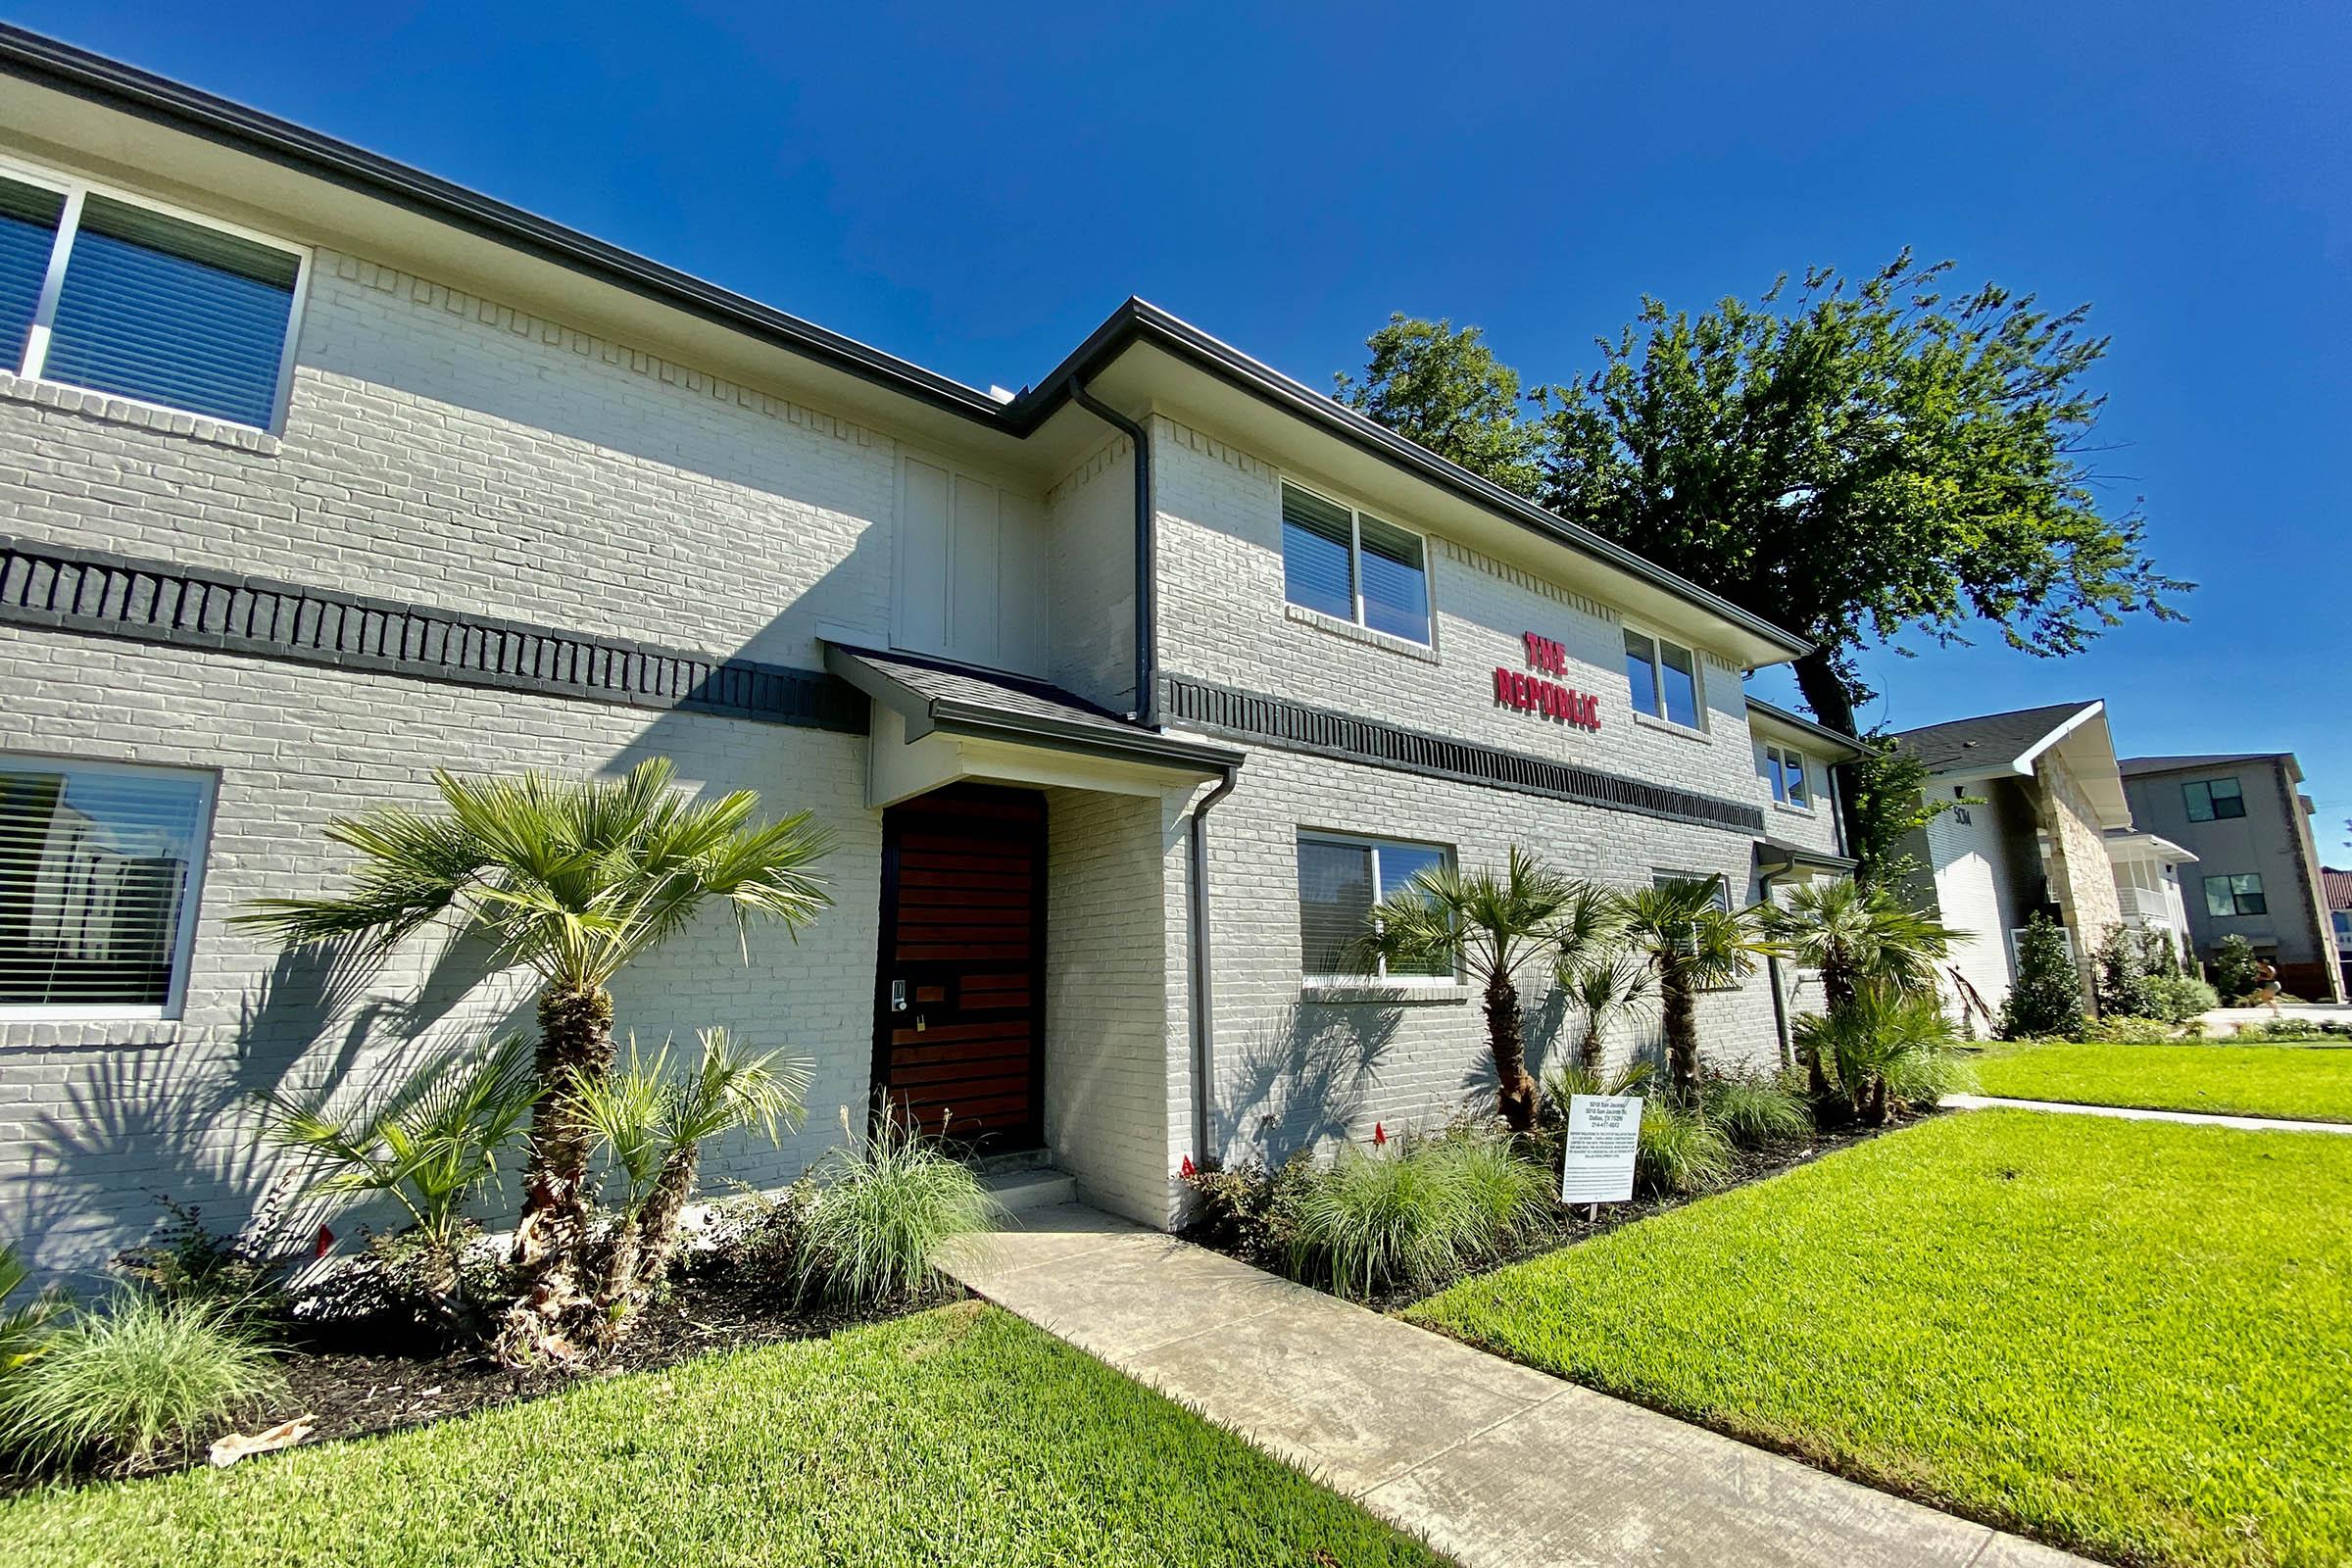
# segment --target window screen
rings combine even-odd
[[[176,1003],[210,810],[210,783],[203,775],[0,758],[0,1006],[96,1010],[165,1008]]]
[[[1292,604],[1352,621],[1355,617],[1352,519],[1348,510],[1287,485],[1283,490],[1283,530],[1286,596]]]

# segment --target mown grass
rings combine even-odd
[[[972,1302],[831,1338],[716,1356],[411,1432],[146,1481],[30,1494],[0,1506],[0,1532],[11,1565],[347,1563],[374,1568],[467,1564],[1432,1564],[1443,1560],[1286,1467],[1019,1320]]]
[[[1411,1309],[1411,1319],[1534,1365],[1936,1504],[2072,1547],[2132,1563],[2328,1565],[2352,1559],[2352,1139],[1991,1110],[1949,1116],[1458,1286]]]
[[[1990,1050],[1978,1060],[1978,1077],[1986,1095],[2110,1105],[2352,1122],[2352,1046],[2271,1044],[2236,1045],[2184,1043],[2160,1045],[2051,1044]]]

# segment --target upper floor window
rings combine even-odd
[[[1287,483],[1282,486],[1283,537],[1286,599],[1294,605],[1423,645],[1431,644],[1431,615],[1425,541],[1419,536],[1377,517]]]
[[[2187,817],[2194,822],[2240,818],[2246,814],[2240,782],[2235,776],[2221,779],[2192,781],[2182,785]]]
[[[2202,879],[2208,914],[2217,917],[2267,914],[2267,904],[2261,877],[2258,873],[2208,876]]]
[[[1697,656],[1691,649],[1629,627],[1625,631],[1626,663],[1634,710],[1689,728],[1699,729],[1701,705]]]
[[[1443,846],[1302,832],[1298,843],[1302,973],[1310,980],[1346,978],[1352,972],[1347,956],[1348,946],[1364,933],[1373,906],[1404,890],[1416,874],[1451,863],[1451,851]],[[1450,978],[1451,970],[1442,964],[1412,966],[1382,962],[1378,975]]]
[[[292,249],[63,181],[54,186],[0,176],[0,364],[23,374],[265,429],[274,422],[287,368],[302,256]]]
[[[1795,750],[1775,743],[1762,746],[1759,751],[1759,772],[1768,780],[1775,803],[1809,811],[1812,806],[1807,780],[1806,764],[1803,755]]]
[[[155,1017],[175,1015],[184,990],[212,803],[211,776],[179,770],[0,757],[0,1015],[42,1017]]]

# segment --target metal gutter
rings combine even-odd
[[[1865,751],[1857,737],[1850,736],[1774,704],[1749,696],[1745,701],[1746,708],[1751,712],[1840,749],[1858,759]]]
[[[1213,986],[1205,818],[1212,808],[1236,787],[1237,768],[1228,768],[1220,782],[1194,808],[1189,827],[1188,901],[1191,917],[1191,1011],[1192,1015],[1193,1142],[1198,1167],[1206,1169],[1216,1157],[1214,1103]]]
[[[1126,434],[1132,446],[1134,472],[1135,705],[1132,716],[1147,727],[1158,729],[1160,710],[1156,656],[1156,497],[1149,432],[1144,425],[1092,396],[1082,380],[1070,380],[1069,396],[1082,409]]]

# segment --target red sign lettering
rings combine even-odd
[[[1538,675],[1497,665],[1494,670],[1495,704],[1537,713],[1553,720],[1596,731],[1600,726],[1597,698]],[[1523,634],[1526,665],[1548,675],[1565,675],[1568,666],[1565,644],[1529,631]]]

